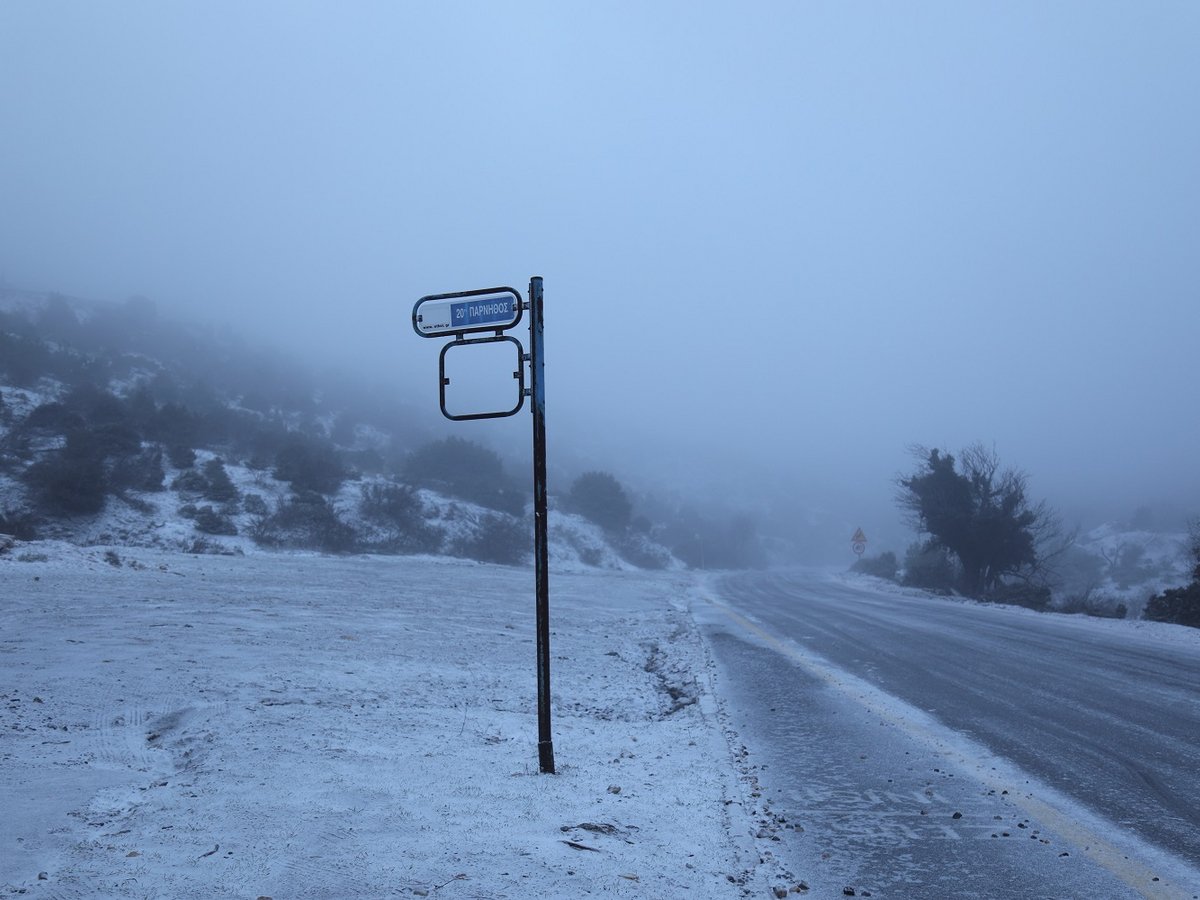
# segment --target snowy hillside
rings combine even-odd
[[[235,553],[287,549],[348,553],[436,554],[518,565],[528,563],[532,546],[528,488],[510,476],[495,452],[454,438],[436,442],[414,433],[396,403],[374,403],[364,385],[317,385],[305,371],[246,349],[232,339],[160,321],[148,300],[109,305],[10,291],[0,293],[0,531],[24,540],[62,540],[85,546],[152,547],[195,553]],[[552,554],[561,566],[671,569],[681,565],[652,535],[649,523],[600,528],[590,519],[554,508],[559,497],[550,496]]]
[[[226,464],[225,469],[243,501],[224,512],[236,534],[207,533],[188,512],[198,502],[185,491],[129,492],[126,498],[111,500],[101,513],[42,526],[45,539],[70,542],[85,547],[99,547],[121,552],[123,548],[152,548],[195,554],[239,555],[274,552],[256,541],[254,535],[263,527],[263,509],[277,509],[288,502],[291,486],[246,465]],[[549,518],[552,564],[556,570],[608,569],[633,570],[640,568],[627,561],[611,546],[610,537],[603,529],[579,515],[552,509]],[[417,490],[425,523],[441,537],[426,553],[476,558],[482,528],[498,514],[477,504],[446,497],[429,490]],[[357,534],[357,544],[366,550],[387,542],[390,530],[360,516],[363,488],[390,484],[387,478],[366,475],[357,481],[345,483],[329,500],[330,509]],[[531,519],[506,515],[503,519],[508,541],[532,547]],[[647,542],[646,552],[659,554],[663,562],[654,568],[683,569],[683,565],[662,548]],[[10,477],[0,476],[0,496],[20,497],[20,486]],[[198,451],[197,464],[218,458],[213,453]],[[27,552],[37,552],[37,541],[17,544]],[[168,482],[181,476],[182,471],[166,468]],[[511,562],[524,563],[530,551],[522,549],[524,556]]]
[[[1166,589],[1187,583],[1189,579],[1188,535],[1184,532],[1158,532],[1108,522],[1078,537],[1075,544],[1059,567],[1063,583],[1059,593],[1061,603],[1110,614],[1120,606],[1125,608],[1128,616],[1135,618],[1140,615],[1150,597]]]

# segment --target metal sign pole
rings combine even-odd
[[[548,562],[548,539],[544,367],[543,320],[543,278],[533,275],[529,285],[531,348],[531,385],[533,425],[534,513],[534,538],[536,601],[536,636],[539,744],[539,766],[542,773],[553,774],[555,770],[551,729],[550,652]]]
[[[454,421],[508,417],[521,410],[526,396],[532,397],[533,427],[534,521],[538,732],[539,767],[542,773],[553,774],[555,769],[551,731],[551,707],[549,629],[548,546],[543,323],[543,279],[537,275],[530,279],[528,304],[522,304],[519,292],[509,286],[423,296],[412,310],[412,326],[419,337],[453,337],[443,349],[439,361],[440,404],[443,416]],[[445,373],[447,352],[453,348],[472,347],[510,340],[518,349],[518,368],[513,374],[518,384],[517,403],[510,409],[451,414],[446,404],[446,387],[451,383]],[[519,323],[526,308],[530,311],[531,352],[526,356],[518,341],[501,334]],[[529,388],[524,387],[523,367],[526,360],[530,365]],[[466,336],[491,332],[491,337],[470,338]]]

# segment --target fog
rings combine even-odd
[[[437,421],[437,342],[416,337],[408,318],[418,296],[545,279],[548,426],[555,474],[607,468],[642,493],[698,495],[775,516],[827,520],[842,544],[856,525],[903,549],[892,479],[911,467],[910,444],[957,449],[980,440],[1029,474],[1031,491],[1081,522],[1126,515],[1143,503],[1194,516],[1200,509],[1196,349],[1200,334],[1200,53],[1200,7],[1191,2],[614,4],[45,3],[0,5],[0,273],[9,285],[115,300],[145,294],[167,311],[230,325],[268,343],[389,385]],[[512,448],[528,435],[527,415],[439,429]]]

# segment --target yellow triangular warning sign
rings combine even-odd
[[[852,543],[867,543],[867,538],[860,526],[855,532],[851,539]]]

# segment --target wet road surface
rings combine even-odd
[[[1195,896],[1200,886],[1200,641],[1155,641],[1155,632],[1129,623],[1098,623],[929,597],[819,573],[737,574],[715,584],[716,604],[726,611],[703,618],[736,729],[748,738],[773,815],[787,819],[781,848],[809,870],[827,876],[829,895],[841,895],[841,878],[877,885],[871,896],[1054,897]]]

